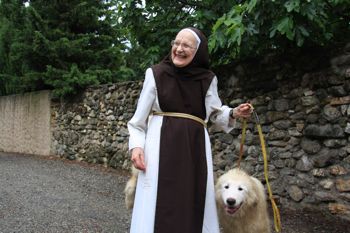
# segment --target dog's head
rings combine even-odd
[[[254,183],[250,176],[241,170],[237,169],[233,169],[219,177],[216,186],[216,199],[219,206],[223,207],[227,215],[233,216],[241,212],[245,212],[241,209],[247,209],[248,207],[256,205],[257,201],[257,196],[255,192]]]

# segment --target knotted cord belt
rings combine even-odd
[[[251,106],[253,110],[253,114],[255,118],[256,124],[258,130],[260,141],[263,156],[264,164],[264,173],[267,189],[268,189],[269,197],[272,206],[274,217],[274,224],[276,232],[280,232],[281,230],[281,222],[279,210],[273,198],[272,190],[271,189],[268,178],[268,165],[266,148],[264,139],[261,126],[260,121],[256,112],[252,106]],[[243,147],[246,134],[247,122],[244,118],[243,122],[242,131],[242,136],[240,146],[240,150],[239,159],[237,164],[239,169],[240,167],[240,163],[242,159],[243,153]]]
[[[207,127],[207,123],[202,119],[196,116],[190,114],[174,112],[153,112],[153,115],[164,116],[176,117],[190,119],[195,121],[201,124],[206,128]]]

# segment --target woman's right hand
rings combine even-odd
[[[251,104],[249,103],[244,103],[242,104],[241,104],[237,107],[233,109],[233,112],[232,117],[234,118],[238,118],[242,117],[243,118],[247,118],[251,117],[252,111],[253,113],[253,108]]]
[[[144,150],[143,149],[139,147],[136,147],[132,149],[131,154],[131,160],[133,163],[134,167],[140,170],[145,171],[146,169],[144,154]]]

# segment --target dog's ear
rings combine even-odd
[[[252,186],[247,190],[249,190],[248,195],[251,197],[247,199],[250,203],[250,205],[256,207],[259,201],[258,199],[259,197],[259,195],[258,191],[259,193],[258,187],[260,186],[256,186],[256,183],[255,178],[251,177],[250,178],[250,182],[251,182],[250,186]]]
[[[222,178],[221,180],[220,178],[216,180],[215,185],[215,195],[216,201],[219,201],[220,200],[222,189],[221,191],[221,186]]]

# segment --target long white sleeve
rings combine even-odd
[[[147,129],[148,118],[150,114],[151,110],[156,98],[156,86],[152,70],[149,67],[146,72],[142,90],[138,101],[136,110],[134,115],[128,123],[128,130],[130,135],[129,140],[129,150],[134,149],[132,148],[139,147],[144,148],[145,141]]]
[[[216,77],[215,76],[207,92],[206,97],[205,103],[206,105],[207,116],[214,125],[216,129],[225,131],[227,133],[231,131],[234,128],[235,124],[235,120],[229,117],[230,112],[231,108],[225,105],[222,105],[222,103],[218,95],[217,85],[217,81],[218,82]]]

